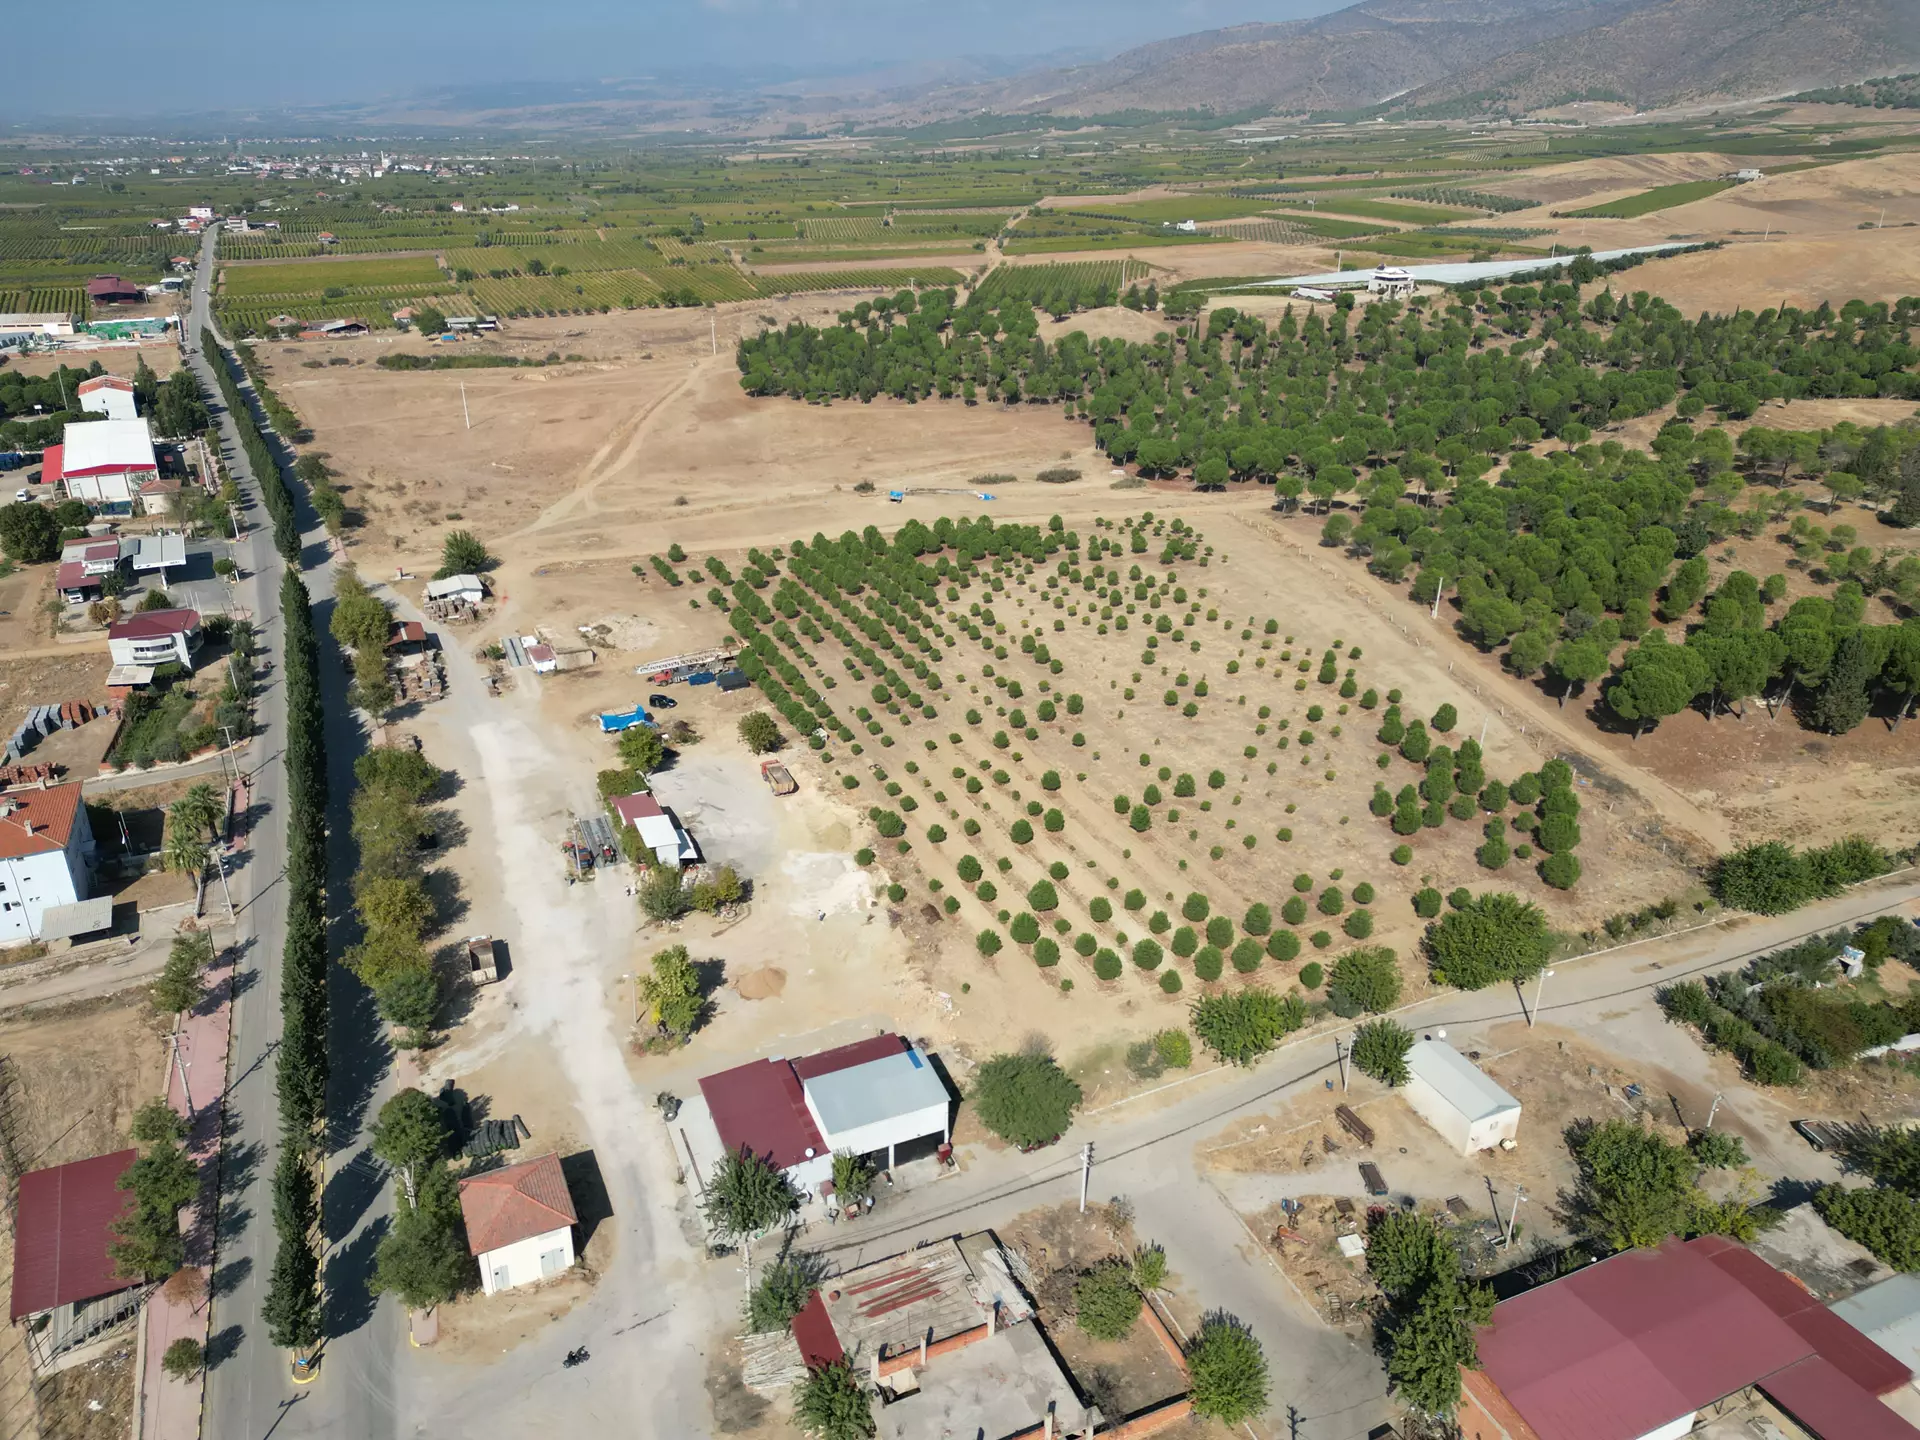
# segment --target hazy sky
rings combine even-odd
[[[850,68],[860,63],[961,55],[1029,56],[1068,47],[1120,48],[1139,41],[1254,20],[1279,20],[1325,12],[1352,0],[922,0],[442,0],[184,0],[156,7],[146,0],[95,0],[85,7],[87,33],[124,36],[134,45],[123,62],[66,65],[0,90],[0,112],[146,114],[358,99],[476,81],[573,80],[638,76],[692,66]],[[12,54],[69,54],[75,42],[74,16],[61,4],[6,6],[3,31]]]

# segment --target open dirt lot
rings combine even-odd
[[[116,1000],[83,1004],[48,1016],[0,1025],[0,1056],[5,1056],[14,1087],[6,1095],[25,1165],[34,1169],[66,1163],[125,1147],[133,1109],[158,1092],[165,1061],[164,1025],[155,1019],[142,993]],[[131,1394],[131,1360],[124,1364],[100,1363],[71,1372],[41,1397],[43,1433],[75,1440],[114,1433],[102,1427],[102,1416],[117,1417],[123,1433]],[[0,1440],[23,1440],[34,1434],[35,1405],[18,1331],[10,1325],[0,1336]],[[0,1210],[0,1294],[11,1285],[13,1248],[7,1216]],[[103,1412],[88,1411],[86,1401],[97,1398],[107,1407]]]

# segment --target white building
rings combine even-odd
[[[622,824],[634,827],[643,845],[652,851],[657,863],[677,867],[699,861],[698,848],[675,817],[649,794],[637,793],[613,799],[613,806]]]
[[[176,608],[135,613],[109,627],[108,635],[110,655],[115,666],[151,667],[175,661],[191,671],[194,657],[201,645],[200,614],[192,609]]]
[[[1402,1092],[1410,1107],[1463,1155],[1493,1148],[1504,1141],[1515,1139],[1522,1108],[1520,1102],[1443,1040],[1429,1039],[1414,1043],[1407,1057],[1409,1080]]]
[[[477,606],[485,600],[485,585],[477,575],[462,574],[439,579],[430,580],[425,587],[425,598],[430,601],[443,602],[454,601]]]
[[[945,1082],[923,1054],[898,1034],[884,1034],[810,1056],[756,1061],[699,1080],[700,1100],[690,1100],[678,1134],[694,1172],[707,1175],[723,1156],[746,1150],[781,1168],[808,1200],[825,1195],[835,1153],[852,1153],[889,1169],[949,1141],[951,1101]]]
[[[1409,297],[1414,293],[1415,283],[1412,274],[1404,267],[1381,265],[1375,269],[1368,281],[1368,292],[1392,299]]]
[[[48,938],[47,911],[75,905],[87,899],[89,870],[95,847],[79,782],[0,794],[0,945]],[[53,926],[63,934],[79,933]]]
[[[62,482],[69,497],[97,507],[131,513],[145,484],[158,478],[158,463],[146,420],[136,418],[73,422],[64,427],[62,446],[48,447],[43,458],[43,478],[47,483]]]
[[[77,388],[81,409],[115,420],[131,421],[138,419],[134,387],[131,381],[116,375],[98,375],[81,382]]]
[[[477,1258],[485,1295],[557,1276],[573,1265],[575,1258],[572,1230],[578,1219],[558,1156],[549,1155],[459,1181],[459,1193],[471,1251]]]
[[[0,313],[0,337],[23,335],[38,337],[70,337],[75,333],[72,315],[56,312]]]

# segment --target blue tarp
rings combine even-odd
[[[688,684],[696,686],[716,683],[716,674],[711,671],[698,671],[686,678]]]
[[[657,728],[643,706],[637,705],[629,712],[602,713],[598,718],[603,733],[617,733],[637,725],[644,725]]]

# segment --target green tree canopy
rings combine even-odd
[[[1065,1132],[1082,1097],[1079,1085],[1061,1069],[1051,1056],[1031,1054],[1000,1054],[986,1061],[977,1072],[971,1098],[980,1119],[994,1134],[1021,1148],[1047,1144]]]
[[[1491,892],[1474,897],[1429,927],[1424,941],[1434,982],[1476,990],[1501,981],[1529,979],[1546,965],[1552,944],[1543,911],[1509,892]]]

